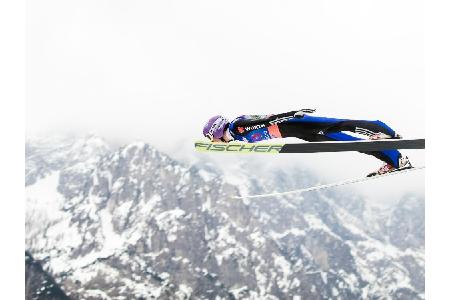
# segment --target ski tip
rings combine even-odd
[[[196,141],[195,144],[195,150],[199,152],[224,153],[244,154],[249,153],[253,153],[260,154],[258,153],[275,154],[280,153],[284,145],[285,144],[265,143],[254,143],[232,142],[228,143],[218,142],[200,141]]]

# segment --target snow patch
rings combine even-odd
[[[44,178],[39,180],[34,184],[26,187],[25,193],[26,197],[26,212],[39,212],[44,219],[49,220],[56,219],[60,214],[60,210],[63,205],[64,201],[64,197],[59,193],[57,189],[59,181],[59,176],[60,172],[58,171],[52,173]]]
[[[190,298],[191,295],[193,290],[192,289],[192,288],[185,284],[181,284],[178,286],[179,290],[174,294],[181,299],[186,299]]]
[[[175,208],[175,209],[163,212],[157,215],[155,218],[158,227],[166,233],[168,241],[171,242],[175,241],[177,238],[176,233],[185,226],[180,225],[178,219],[185,216],[186,212],[179,208]]]
[[[274,265],[281,273],[282,278],[277,281],[279,287],[285,291],[287,291],[289,287],[290,283],[288,279],[288,278],[291,274],[291,265],[283,256],[275,255],[277,254],[272,254],[273,259],[274,261]]]

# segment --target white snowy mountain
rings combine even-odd
[[[83,138],[37,139],[29,140],[26,145],[26,248],[53,276],[67,295],[75,299],[424,299],[424,200],[422,196],[407,195],[385,210],[372,208],[361,197],[330,191],[260,199],[253,201],[232,199],[236,195],[258,191],[288,190],[310,185],[315,178],[305,171],[285,168],[264,174],[242,163],[238,176],[221,174],[206,162],[189,166],[180,163],[145,143],[133,143],[116,150],[111,148],[100,137],[88,136]]]

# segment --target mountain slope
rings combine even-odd
[[[58,300],[66,300],[70,299],[61,289],[55,281],[51,275],[44,271],[40,263],[34,259],[30,253],[26,251],[25,254],[25,299]]]
[[[242,165],[238,176],[225,175],[204,165],[188,166],[179,163],[145,143],[133,143],[114,151],[98,137],[91,136],[77,140],[55,141],[30,141],[27,145],[27,186],[26,245],[33,255],[47,262],[45,267],[50,269],[69,296],[91,299],[120,299],[131,298],[154,299],[213,299],[292,299],[298,296],[307,299],[358,299],[362,298],[423,299],[424,289],[423,198],[411,196],[399,200],[397,204],[385,210],[371,208],[360,197],[330,192],[310,193],[303,196],[275,197],[253,201],[232,199],[234,195],[248,191],[286,190],[308,185],[315,179],[302,170],[274,170],[264,176],[246,170],[253,169]]]

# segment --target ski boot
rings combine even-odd
[[[396,168],[390,164],[386,163],[381,167],[377,170],[373,172],[368,174],[367,177],[377,176],[382,175],[389,173],[403,170],[413,168],[413,167],[409,160],[407,156],[403,157],[400,157],[399,160],[399,166],[400,167]]]
[[[402,139],[402,136],[396,132],[394,136],[393,136],[380,132],[374,134],[369,137],[370,140],[390,139]]]

